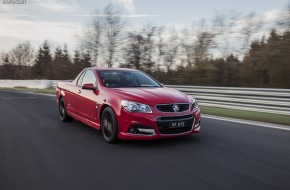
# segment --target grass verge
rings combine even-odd
[[[250,120],[277,124],[286,125],[290,125],[290,116],[286,115],[274,114],[269,113],[265,113],[249,111],[240,110],[232,109],[218,108],[214,107],[200,106],[202,115],[203,114],[206,114],[220,116],[233,118]]]
[[[38,89],[22,88],[0,88],[0,90],[8,90],[12,91],[27,92],[40,93],[51,94],[55,94],[56,91],[55,88],[42,89]]]

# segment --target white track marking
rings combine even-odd
[[[57,95],[50,94],[40,93],[26,92],[19,91],[7,90],[2,90],[0,91],[7,92],[11,92],[15,93],[14,92],[18,93],[29,94],[36,95],[40,95],[54,97]]]
[[[218,120],[232,122],[244,124],[257,126],[269,128],[285,130],[290,131],[290,126],[285,125],[281,125],[268,123],[259,122],[246,120],[230,118],[222,117],[218,116],[214,116],[210,115],[202,114],[202,118],[206,118],[216,120]]]

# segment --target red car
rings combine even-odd
[[[135,140],[152,139],[173,137],[187,135],[199,132],[201,119],[200,110],[196,101],[193,97],[179,91],[165,87],[147,74],[137,70],[129,69],[103,68],[87,68],[82,71],[73,82],[59,82],[56,89],[56,99],[58,106],[60,119],[63,121],[70,121],[74,118],[102,132],[103,137],[107,142],[112,143],[118,139]]]

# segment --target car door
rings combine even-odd
[[[96,110],[98,91],[96,90],[83,89],[80,87],[84,84],[93,84],[97,89],[97,80],[95,74],[92,70],[87,70],[81,82],[81,85],[78,90],[77,102],[79,113],[83,118],[88,120],[93,121],[96,119]]]
[[[81,114],[81,110],[79,108],[79,93],[81,89],[81,87],[82,81],[86,72],[86,70],[84,70],[80,75],[77,80],[75,85],[73,85],[70,87],[70,91],[68,95],[70,96],[69,98],[68,105],[67,109],[75,114],[79,115]]]

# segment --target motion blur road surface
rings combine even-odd
[[[244,189],[267,190],[290,189],[290,131],[262,127],[203,118],[202,131],[199,135],[172,139],[149,141],[122,141],[114,145],[104,142],[99,132],[76,121],[69,123],[63,123],[59,121],[55,100],[52,96],[37,95],[24,93],[0,91],[0,190],[61,190],[122,189],[126,190],[157,189],[163,190],[178,189],[227,189],[231,190]]]

